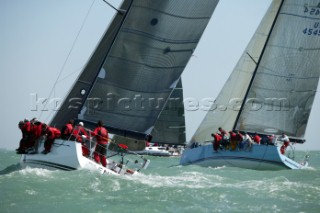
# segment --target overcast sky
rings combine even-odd
[[[18,145],[21,135],[17,125],[20,119],[36,117],[45,122],[50,121],[54,106],[49,104],[46,112],[40,112],[41,102],[38,100],[49,96],[63,98],[66,93],[87,61],[115,12],[101,0],[0,0],[0,70],[1,74],[0,83],[1,114],[2,122],[0,148],[15,149]],[[184,98],[194,98],[198,100],[205,98],[215,98],[232,71],[270,4],[271,0],[220,0],[212,18],[195,52],[182,76],[184,91]],[[307,143],[298,147],[299,149],[314,150],[320,150],[320,144],[317,140],[318,121],[320,117],[320,99],[317,93],[306,134]],[[187,140],[190,139],[205,115],[205,111],[199,110],[195,111],[186,111]],[[111,4],[118,5],[119,0],[111,0]]]

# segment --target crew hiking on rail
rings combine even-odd
[[[109,138],[107,129],[103,127],[103,123],[100,119],[97,123],[97,127],[92,131],[85,129],[83,122],[79,122],[75,127],[74,120],[70,120],[60,129],[53,127],[41,122],[35,118],[29,121],[27,118],[18,122],[18,126],[22,134],[22,137],[19,143],[19,146],[16,150],[18,154],[38,154],[39,152],[38,148],[41,141],[44,141],[44,150],[41,151],[42,154],[47,154],[51,152],[51,149],[55,139],[69,140],[78,142],[82,144],[82,151],[84,156],[89,157],[90,153],[88,144],[92,138],[96,138],[96,145],[94,153],[94,159],[97,163],[101,163],[105,168],[107,164],[106,155],[107,151],[107,146]]]
[[[276,139],[275,135],[260,136],[257,132],[252,135],[250,135],[246,132],[234,131],[230,131],[228,132],[223,129],[219,126],[218,131],[218,132],[210,134],[213,138],[212,144],[213,146],[213,150],[214,152],[218,152],[220,150],[241,151],[239,150],[248,151],[252,151],[252,145],[255,144],[261,145],[259,144],[275,145],[276,141]],[[280,149],[281,154],[285,154],[285,149],[289,146],[290,142],[288,136],[283,133],[282,134],[279,140],[283,142],[283,143]]]

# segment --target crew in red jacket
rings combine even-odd
[[[38,146],[41,135],[42,136],[46,133],[42,131],[44,127],[42,126],[47,125],[39,121],[35,121],[32,126],[32,139],[31,137],[33,148],[34,146],[34,151],[32,152],[37,153],[38,151]]]
[[[82,151],[84,156],[88,156],[90,152],[85,142],[87,141],[85,140],[90,138],[89,137],[84,127],[82,126],[84,126],[83,122],[79,122],[79,124],[73,129],[73,133],[72,134],[76,141],[82,143]]]
[[[213,144],[214,151],[215,151],[217,152],[220,145],[220,143],[222,139],[221,135],[220,135],[217,133],[212,133],[211,136],[214,137],[214,141],[212,142]]]
[[[83,142],[83,137],[88,138],[88,135],[83,126],[84,126],[83,122],[79,122],[79,124],[74,127],[72,134],[76,140],[76,141],[81,142]]]
[[[220,127],[218,129],[222,137],[228,137],[228,133],[223,129]]]
[[[46,126],[46,124],[43,128],[45,129],[45,133],[47,134],[47,138],[45,142],[44,147],[45,148],[42,153],[45,154],[49,153],[51,150],[52,145],[55,139],[60,137],[61,134],[60,130],[54,127]]]
[[[22,130],[24,135],[25,141],[25,149],[27,149],[33,146],[33,125],[32,123],[33,119],[32,121],[28,121],[28,119],[25,119],[24,122],[24,126],[23,124]]]
[[[237,146],[238,146],[237,135],[237,134],[232,131],[229,131],[230,139],[231,150],[233,151],[236,150]]]
[[[61,130],[61,138],[65,140],[69,140],[72,134],[73,130],[74,120],[71,119]]]
[[[256,144],[260,144],[261,138],[256,132],[254,136],[253,135],[253,140]]]
[[[108,131],[103,127],[103,123],[100,119],[97,124],[97,126],[92,133],[92,136],[95,136],[97,140],[97,142],[94,154],[94,158],[97,163],[100,163],[101,161],[102,166],[106,167],[107,164],[106,157],[108,138]]]

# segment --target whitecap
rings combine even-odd
[[[26,168],[19,171],[19,173],[23,175],[34,174],[38,176],[45,177],[49,177],[47,178],[51,177],[51,173],[54,172],[46,169],[40,168],[36,168],[26,167]]]
[[[31,195],[36,195],[38,193],[36,191],[32,190],[26,190],[26,192],[25,190],[26,194]]]

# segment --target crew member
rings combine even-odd
[[[213,143],[212,141],[213,145],[213,148],[215,152],[217,152],[220,145],[220,143],[222,139],[221,135],[220,135],[217,133],[212,133],[211,135],[214,139]]]
[[[97,163],[100,163],[101,161],[102,166],[106,167],[107,163],[106,158],[107,147],[108,139],[108,133],[107,129],[103,127],[103,123],[100,119],[97,124],[97,126],[92,133],[92,136],[96,137],[97,141],[97,142],[94,154],[94,158]]]
[[[244,131],[243,142],[242,140],[243,145],[242,145],[244,150],[247,150],[249,147],[249,150],[251,150],[253,142],[250,136],[245,132]]]
[[[84,126],[83,122],[78,122],[80,123],[76,126],[75,127],[72,133],[73,137],[77,140],[75,141],[82,143],[82,151],[84,156],[89,156],[90,151],[89,150],[85,142],[87,141],[85,140],[90,138],[89,137],[84,127]]]
[[[26,134],[25,136],[23,129],[24,123],[25,122],[21,120],[18,124],[19,129],[21,130],[22,136],[22,137],[19,143],[19,147],[16,149],[17,153],[17,154],[21,154],[25,153],[26,143]]]
[[[32,125],[32,137],[31,139],[33,147],[32,149],[32,153],[38,153],[38,147],[39,141],[41,137],[42,136],[46,133],[42,131],[44,127],[42,126],[47,125],[37,120],[35,120]]]
[[[61,130],[61,138],[65,140],[69,140],[72,134],[73,130],[74,121],[72,118]]]
[[[226,149],[228,149],[230,144],[229,140],[229,136],[228,132],[223,129],[221,128],[223,127],[219,127],[218,129],[220,133],[220,135],[222,138],[221,142],[222,146]]]
[[[284,143],[283,144],[280,149],[282,155],[283,154],[284,154],[287,147],[289,146],[290,142],[289,138],[286,134],[285,136],[285,133],[282,133],[280,140]]]
[[[256,132],[254,136],[253,135],[253,140],[256,144],[260,144],[261,138]]]
[[[240,150],[243,148],[242,140],[243,142],[243,138],[244,136],[239,132],[241,131],[237,131],[236,135],[236,139],[238,144],[239,151]]]
[[[151,134],[147,134],[145,137],[146,147],[149,147],[150,145],[151,140],[152,142],[152,135]]]
[[[274,134],[266,136],[268,137],[268,144],[271,145],[275,145],[276,139],[275,135]]]
[[[33,146],[32,135],[33,131],[32,133],[33,123],[32,124],[33,120],[33,118],[30,122],[28,119],[24,119],[24,121],[23,130],[22,130],[24,134],[26,139],[25,144],[25,150],[26,150],[31,147]]]
[[[49,153],[51,150],[52,145],[55,139],[60,137],[61,135],[61,134],[60,130],[54,127],[46,126],[48,125],[43,125],[44,132],[45,132],[47,136],[46,140],[44,144],[44,148],[45,148],[42,153],[45,154]]]
[[[230,143],[231,149],[232,151],[236,150],[236,148],[238,144],[237,138],[237,134],[232,131],[229,131],[230,139]]]

